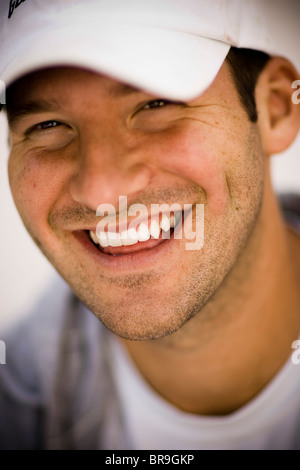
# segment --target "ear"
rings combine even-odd
[[[255,91],[255,96],[258,114],[258,125],[260,129],[264,151],[267,156],[282,152],[291,144],[299,132],[300,126],[300,105],[293,102],[292,97],[295,90],[292,87],[293,82],[299,77],[295,68],[289,61],[279,57],[273,57],[268,62],[262,71],[258,79]]]

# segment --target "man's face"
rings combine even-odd
[[[15,85],[9,109],[12,148],[9,163],[10,183],[15,202],[26,227],[43,252],[89,308],[114,332],[125,338],[140,339],[159,338],[177,330],[195,315],[201,319],[201,310],[220,288],[246,247],[257,221],[262,199],[264,171],[265,164],[257,126],[249,121],[225,63],[211,87],[200,97],[188,103],[169,102],[128,87],[102,76],[82,70],[57,68],[29,75]],[[197,204],[204,204],[204,245],[201,250],[187,251],[184,230],[182,240],[173,238],[139,244],[116,256],[94,245],[89,236],[89,230],[95,231],[100,218],[96,216],[96,208],[103,203],[113,204],[118,212],[119,196],[127,196],[127,206],[137,203],[143,204],[150,210],[151,204],[193,204],[192,218]]]

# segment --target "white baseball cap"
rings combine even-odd
[[[296,0],[209,0],[1,0],[0,9],[0,78],[7,86],[15,80],[28,73],[43,68],[55,66],[74,66],[91,70],[159,96],[171,99],[190,100],[201,94],[214,80],[231,46],[256,49],[270,54],[288,57],[300,70],[299,36],[300,2]]]

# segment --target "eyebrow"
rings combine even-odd
[[[110,89],[108,93],[110,95],[108,96],[116,97],[120,97],[127,96],[132,94],[145,93],[145,92],[127,84],[115,83]]]
[[[39,100],[27,101],[18,105],[13,105],[8,108],[8,116],[9,124],[12,128],[16,126],[18,121],[24,117],[31,114],[37,114],[39,113],[56,111],[62,107],[61,102],[53,99],[47,100],[41,99],[37,99]],[[108,92],[108,96],[111,97],[120,98],[125,96],[129,96],[133,94],[146,93],[134,87],[124,84],[115,84],[110,88]]]
[[[14,127],[20,119],[26,116],[31,114],[35,114],[52,111],[55,111],[61,106],[59,102],[54,100],[45,100],[41,99],[36,101],[28,101],[15,106],[8,107],[8,120],[11,127]]]

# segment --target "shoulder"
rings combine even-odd
[[[43,407],[47,399],[47,392],[55,364],[55,356],[62,326],[66,312],[71,308],[73,295],[67,285],[61,279],[56,279],[49,289],[36,304],[31,313],[19,322],[2,331],[0,335],[5,344],[6,354],[6,364],[0,366],[0,412],[1,416],[0,431],[0,448],[29,448],[37,447],[36,438],[36,430],[38,429]]]
[[[0,367],[0,449],[22,449],[65,448],[66,415],[68,425],[78,433],[76,445],[93,447],[98,431],[98,427],[105,413],[105,406],[114,395],[107,363],[107,330],[90,310],[82,304],[63,280],[58,278],[38,302],[30,315],[17,324],[0,334],[6,344],[6,364]],[[84,435],[74,425],[83,421],[88,421]],[[100,412],[101,418],[97,419]]]
[[[1,368],[1,379],[11,382],[17,378],[25,385],[29,385],[33,378],[33,371],[43,363],[43,369],[50,365],[50,359],[56,347],[58,334],[61,329],[65,312],[72,308],[73,295],[68,286],[61,279],[56,279],[53,283],[37,302],[30,313],[29,313],[20,321],[1,331],[1,338],[5,342],[6,348],[6,363],[5,367]]]

